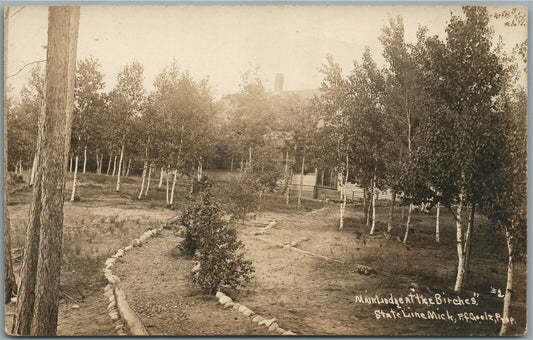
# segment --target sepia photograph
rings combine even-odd
[[[506,5],[431,5],[290,4],[114,5],[52,6],[22,5],[4,7],[4,117],[4,335],[31,336],[448,336],[519,336],[527,334],[527,245],[528,19],[531,3],[524,1]]]

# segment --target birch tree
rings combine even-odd
[[[115,191],[120,191],[121,177],[123,169],[124,156],[126,145],[131,139],[132,127],[134,117],[141,116],[144,105],[145,97],[145,90],[143,86],[143,66],[138,62],[134,62],[128,65],[118,74],[116,86],[110,94],[110,108],[112,112],[114,120],[113,128],[114,132],[113,140],[119,153],[116,172],[117,178]]]

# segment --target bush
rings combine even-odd
[[[214,201],[210,189],[206,189],[196,200],[191,200],[181,217],[180,221],[186,228],[186,233],[183,245],[184,252],[191,255],[195,254],[196,259],[200,262],[200,270],[193,277],[193,282],[212,294],[223,285],[235,289],[250,279],[254,270],[251,262],[244,259],[244,245],[238,240],[236,231],[228,226],[222,219],[222,212],[218,203]]]
[[[232,214],[233,218],[240,219],[244,222],[247,213],[252,212],[258,208],[260,203],[260,196],[256,184],[252,176],[245,172],[243,172],[237,177],[233,178],[230,182],[225,185],[220,186],[217,192],[220,201],[223,205],[224,209],[228,214]]]

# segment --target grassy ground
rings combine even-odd
[[[451,214],[441,210],[441,242],[436,244],[434,233],[434,210],[429,214],[417,213],[413,215],[408,245],[383,237],[389,210],[385,202],[377,208],[377,230],[375,236],[369,236],[362,208],[356,205],[348,205],[344,230],[338,231],[338,206],[314,200],[303,200],[303,208],[297,211],[295,197],[286,206],[284,197],[270,193],[264,197],[256,219],[234,225],[248,250],[248,255],[256,268],[255,278],[243,290],[227,292],[237,301],[245,304],[261,315],[278,318],[281,327],[303,334],[406,335],[496,335],[500,325],[483,322],[458,322],[412,319],[390,320],[376,319],[374,310],[394,307],[355,303],[356,295],[402,296],[414,291],[427,295],[438,293],[452,296],[456,269],[455,229]],[[165,190],[156,188],[160,177],[153,176],[149,194],[137,200],[140,187],[140,177],[124,178],[120,193],[114,191],[115,177],[80,173],[77,202],[65,202],[65,220],[59,334],[68,335],[99,335],[114,334],[113,326],[105,314],[106,301],[100,294],[105,283],[101,270],[105,259],[149,228],[162,225],[185,204],[190,183],[184,179],[178,183],[173,210],[166,208]],[[245,325],[229,311],[220,311],[216,301],[203,295],[188,284],[190,260],[174,260],[164,249],[153,253],[160,261],[152,264],[152,255],[145,264],[133,259],[120,264],[122,281],[134,286],[129,294],[133,299],[146,295],[152,297],[139,303],[149,317],[146,321],[159,334],[206,334],[211,329],[214,334],[262,334],[260,330]],[[502,299],[491,292],[493,288],[503,290],[505,286],[506,258],[502,235],[486,228],[482,218],[477,217],[470,269],[462,297],[470,297],[474,292],[480,295],[478,305],[463,308],[449,307],[449,312],[501,313]],[[13,246],[18,268],[32,189],[25,184],[9,185],[8,207],[13,228]],[[511,334],[523,334],[526,322],[526,264],[519,264],[516,269],[511,314],[517,321],[510,329]],[[185,307],[176,315],[174,310],[166,310],[153,302],[171,299],[168,293],[185,295],[180,301]],[[154,251],[151,247],[160,241],[170,248],[175,241],[170,234],[169,238],[157,238],[135,252]],[[159,293],[154,284],[161,281],[161,268],[165,268],[166,275],[179,275],[180,279],[165,279],[166,290]],[[401,236],[403,223],[401,210],[397,208],[394,221],[395,233]],[[273,220],[279,222],[263,236],[251,234]],[[359,274],[357,269],[360,264],[372,267],[377,272],[368,276]],[[205,315],[205,321],[215,320],[217,328],[203,329],[202,319],[197,315]],[[297,252],[281,245],[296,241],[296,247],[309,253]],[[321,255],[341,262],[327,261],[310,253]],[[67,181],[66,196],[70,197],[71,182]],[[424,312],[431,308],[417,307],[411,311]],[[13,304],[8,304],[6,312],[13,313]],[[72,309],[72,304],[79,304],[81,309]],[[325,206],[324,211],[312,212]]]

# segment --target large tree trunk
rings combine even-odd
[[[141,185],[141,188],[138,197],[139,201],[141,199],[144,189],[146,175],[147,167],[147,161],[145,160],[144,162],[143,169]]]
[[[436,234],[436,242],[439,243],[440,241],[440,202],[438,202],[436,208],[436,220],[435,224]]]
[[[463,193],[462,190],[459,199],[459,203],[457,207],[456,220],[456,242],[458,258],[457,274],[456,278],[456,282],[454,287],[454,291],[459,292],[462,288],[465,266],[463,244],[462,217],[463,199]]]
[[[387,227],[387,234],[390,234],[392,230],[393,218],[394,211],[396,199],[396,192],[394,191],[392,191],[391,196],[391,204],[389,212],[389,217]]]
[[[5,304],[9,303],[11,298],[16,294],[17,290],[12,262],[11,245],[11,228],[7,204],[8,192],[7,182],[8,174],[8,154],[7,123],[6,115],[4,113],[4,295]],[[10,7],[6,7],[4,11],[4,41],[5,45],[4,52],[4,84],[6,84],[7,75],[6,71],[7,71],[8,30],[9,12]],[[30,184],[33,185],[33,178],[34,174],[32,169],[32,176],[30,180]],[[35,168],[37,154],[35,154],[33,163]]]
[[[37,137],[36,148],[36,163],[35,184],[33,189],[28,221],[26,229],[23,255],[22,264],[20,270],[20,281],[18,285],[17,296],[17,303],[14,323],[12,329],[12,334],[26,335],[30,334],[30,328],[33,315],[33,308],[35,300],[35,288],[40,231],[41,191],[42,166],[40,166],[41,158],[42,139],[44,134],[44,121],[46,113],[46,101],[43,100],[40,110],[38,125],[39,132]]]
[[[87,173],[86,172],[87,155],[87,146],[85,146],[84,149],[84,155],[83,170],[83,174]]]
[[[505,233],[508,250],[508,257],[507,276],[506,287],[504,297],[502,323],[499,334],[500,336],[504,336],[507,332],[510,317],[509,312],[512,295],[513,284],[514,264],[514,254],[511,234],[506,227]]]
[[[303,181],[305,166],[305,150],[304,150],[302,159],[302,163],[300,176],[299,191],[297,204],[297,208],[300,209],[301,207],[301,203],[303,188]]]
[[[121,149],[119,164],[119,167],[117,173],[117,179],[115,191],[120,191],[121,177],[121,173],[123,160],[124,150],[124,144],[123,142]]]
[[[152,164],[150,164],[148,171],[148,175],[146,188],[145,195],[147,195],[150,187],[151,177],[152,168]]]
[[[75,164],[73,180],[71,194],[70,202],[74,202],[75,198],[76,188],[77,181],[78,165],[78,156],[76,156],[75,159]]]
[[[68,152],[70,148],[70,136],[74,94],[77,37],[79,21],[79,7],[57,7],[51,6],[49,10],[46,79],[46,111],[43,123],[42,145],[33,200],[38,199],[41,203],[31,202],[35,214],[28,225],[40,224],[39,237],[37,241],[38,255],[31,251],[24,255],[27,268],[36,264],[36,273],[25,271],[22,280],[27,290],[24,294],[19,293],[19,300],[17,304],[17,320],[15,328],[17,334],[39,336],[56,336],[58,316],[60,272],[63,225],[63,204]],[[27,282],[35,280],[35,285],[28,287]],[[33,294],[34,300],[29,303],[28,299]],[[28,261],[28,256],[36,256]],[[37,231],[38,227],[28,231]],[[32,309],[28,314],[26,308]],[[32,324],[27,324],[30,319]]]

